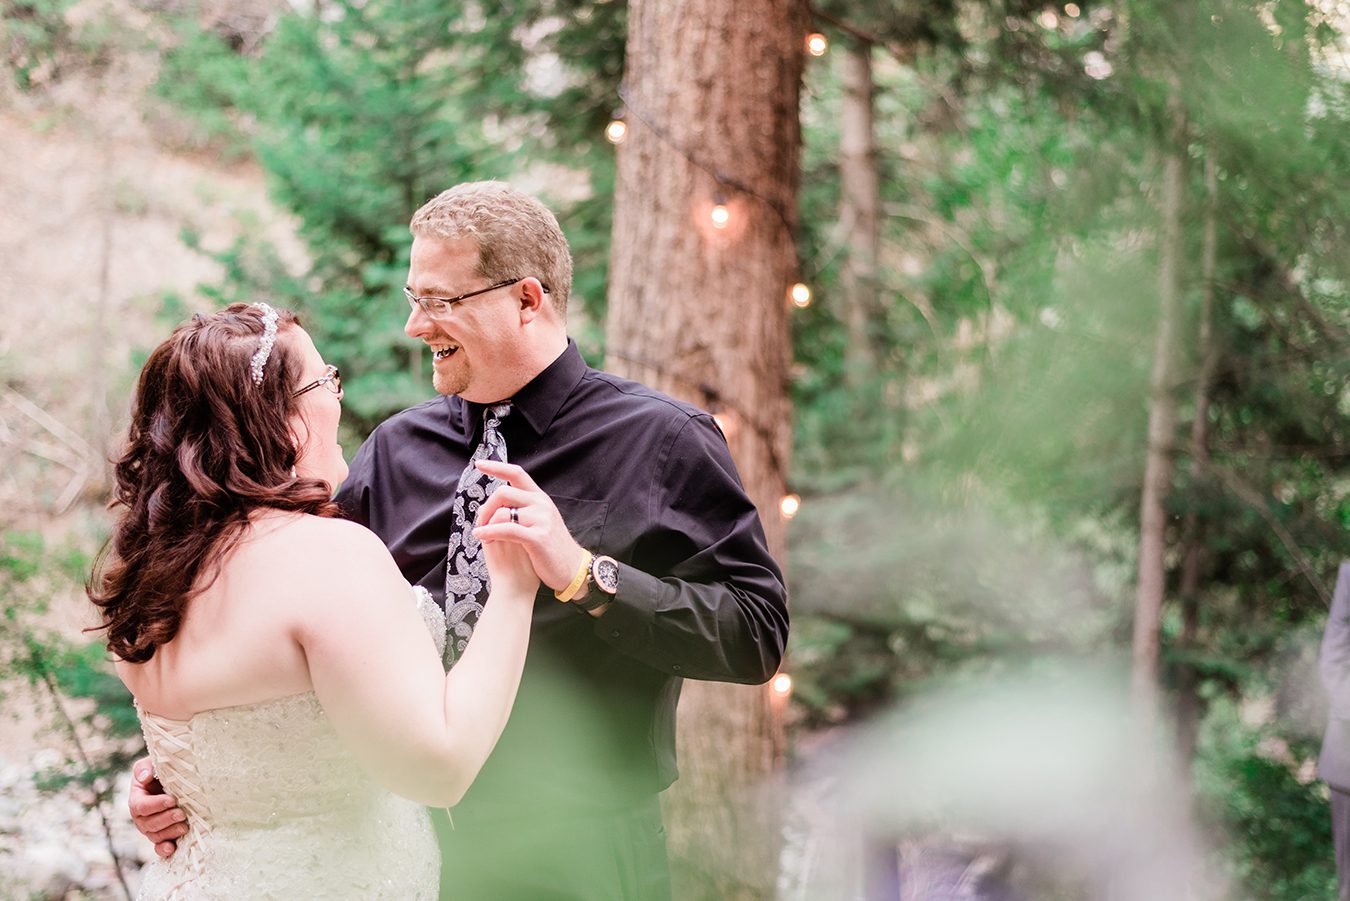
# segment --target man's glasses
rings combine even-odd
[[[499,282],[484,288],[447,298],[415,295],[408,286],[404,286],[403,292],[411,308],[419,307],[432,320],[449,318],[455,305],[474,297],[518,282],[522,279],[518,277]],[[541,285],[545,293],[549,293],[549,287]]]
[[[326,367],[325,375],[293,392],[292,397],[298,397],[320,386],[324,386],[332,393],[340,397],[342,393],[340,370],[335,366],[330,365]]]

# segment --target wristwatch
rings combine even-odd
[[[609,556],[591,556],[589,569],[586,573],[586,582],[598,589],[587,593],[584,598],[571,600],[572,605],[579,611],[588,613],[610,602],[617,593],[619,572],[617,562]]]
[[[619,567],[617,562],[614,558],[603,555],[596,555],[591,562],[590,574],[592,582],[606,597],[606,601],[617,594],[619,582]]]

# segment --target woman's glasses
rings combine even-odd
[[[292,397],[298,397],[313,389],[324,386],[332,393],[340,397],[342,392],[340,371],[336,366],[329,365],[326,369],[325,375],[293,392]]]

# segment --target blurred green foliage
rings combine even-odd
[[[1176,90],[1189,117],[1179,378],[1171,388],[1179,404],[1168,532],[1169,602],[1164,614],[1164,680],[1170,688],[1194,679],[1202,706],[1263,692],[1262,674],[1279,663],[1283,637],[1304,623],[1320,628],[1336,567],[1350,549],[1350,256],[1346,253],[1350,203],[1350,122],[1343,57],[1325,18],[1310,4],[1113,2],[1057,6],[1019,3],[903,4],[930,12],[926,36],[885,30],[889,20],[863,3],[834,3],[829,10],[882,39],[872,50],[884,224],[880,306],[871,322],[879,366],[860,383],[847,372],[839,168],[841,67],[837,53],[810,64],[804,97],[803,269],[811,278],[818,302],[794,316],[797,434],[793,483],[804,503],[791,529],[790,571],[796,615],[790,651],[800,714],[809,726],[849,720],[921,691],[927,679],[1001,666],[1001,662],[1124,654],[1130,635],[1150,371],[1154,352],[1166,98]],[[1204,796],[1218,822],[1241,823],[1224,849],[1252,897],[1324,897],[1329,845],[1325,799],[1295,778],[1297,764],[1264,756],[1254,747],[1208,752],[1250,814],[1244,821],[1220,791]],[[1186,514],[1197,516],[1202,551],[1197,633],[1184,642],[1177,591]],[[1201,371],[1200,322],[1206,288],[1212,290],[1207,456],[1192,474],[1191,429]],[[1215,164],[1216,266],[1208,286],[1202,268],[1206,160]]]
[[[60,76],[61,70],[70,58],[77,42],[78,30],[68,23],[66,15],[75,0],[32,0],[25,2],[4,1],[0,27],[0,47],[14,84],[22,90],[29,90],[42,83]]]
[[[1213,704],[1195,762],[1196,788],[1214,832],[1229,839],[1222,863],[1245,888],[1244,896],[1259,901],[1303,901],[1337,896],[1327,787],[1322,782],[1298,777],[1316,756],[1318,744],[1302,736],[1283,737],[1244,722],[1236,704],[1227,698]],[[1263,742],[1277,746],[1279,753],[1262,747]]]
[[[888,626],[907,621],[907,595],[921,582],[943,598],[934,622],[976,595],[952,578],[1038,536],[1094,573],[1088,593],[1127,627],[1157,293],[1157,237],[1163,101],[1174,84],[1189,108],[1192,162],[1185,217],[1183,377],[1173,388],[1183,410],[1176,437],[1173,546],[1184,514],[1194,510],[1204,528],[1203,642],[1235,672],[1270,649],[1273,635],[1323,611],[1327,577],[1350,549],[1347,529],[1350,377],[1350,322],[1344,225],[1350,202],[1345,80],[1319,61],[1317,13],[1306,5],[1221,3],[1176,6],[1144,3],[1084,3],[1078,16],[1035,4],[981,4],[954,14],[950,24],[960,39],[909,45],[916,58],[903,64],[874,49],[878,148],[886,222],[882,302],[876,325],[881,367],[860,389],[844,373],[845,331],[836,298],[848,249],[836,247],[839,72],[828,60],[812,63],[803,110],[806,145],[803,254],[821,301],[796,318],[798,447],[795,478],[806,500],[793,530],[792,564],[799,606],[833,608],[844,621],[859,609],[889,609]],[[1217,163],[1217,259],[1211,320],[1217,361],[1209,391],[1209,463],[1191,476],[1189,434],[1199,367],[1197,334],[1204,284],[1200,267],[1206,156]],[[970,540],[965,548],[928,548],[912,534],[992,513],[1006,524],[1002,540]],[[1075,637],[1080,650],[1122,638],[1105,624]],[[843,554],[828,538],[850,535]],[[1085,74],[1094,53],[1100,77]],[[886,671],[905,668],[894,653]]]
[[[22,680],[35,688],[42,701],[41,728],[62,734],[57,744],[67,749],[62,761],[35,775],[38,787],[49,792],[74,787],[86,805],[103,809],[134,759],[145,751],[130,694],[108,665],[105,648],[101,640],[74,641],[50,625],[47,616],[56,595],[80,594],[92,561],[72,543],[51,547],[38,533],[6,528],[0,529],[0,686]],[[102,740],[89,742],[97,734]]]

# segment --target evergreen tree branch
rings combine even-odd
[[[33,672],[41,679],[63,724],[75,748],[80,762],[86,773],[94,775],[95,769],[80,737],[77,726],[61,699],[61,693],[45,657],[40,643],[31,633],[25,632],[24,642],[28,649],[29,662]],[[109,854],[112,860],[119,884],[127,901],[133,898],[123,874],[123,863],[116,849],[109,820],[104,807],[106,788],[102,790],[90,784],[95,796],[93,806],[99,816]]]
[[[1301,573],[1323,603],[1329,608],[1331,600],[1330,594],[1318,578],[1310,562],[1286,526],[1274,515],[1261,492],[1244,481],[1235,473],[1195,454],[1193,448],[1192,459],[1199,463],[1201,468],[1224,484],[1233,495],[1257,512],[1277,536],[1298,567]]]

